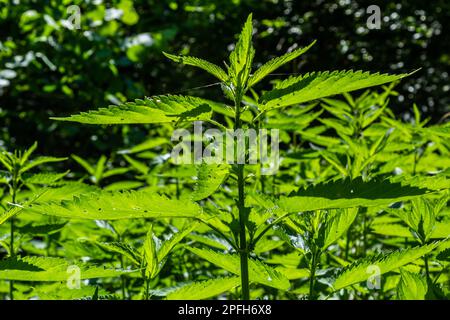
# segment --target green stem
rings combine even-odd
[[[317,263],[316,258],[317,258],[316,253],[314,250],[312,253],[312,258],[310,272],[309,294],[309,300],[315,300],[314,288],[315,282],[316,264]]]
[[[237,164],[238,188],[238,199],[239,221],[240,230],[239,231],[239,244],[241,279],[242,300],[249,300],[250,297],[249,292],[249,285],[248,262],[248,248],[246,238],[246,228],[247,214],[245,208],[245,192],[244,169],[245,164]],[[241,128],[240,114],[241,110],[240,111],[241,97],[236,95],[235,102],[235,118],[234,129],[236,130]],[[236,150],[240,150],[237,147]],[[239,155],[236,156],[239,158]]]
[[[424,258],[424,262],[426,275],[427,281],[429,283],[431,283],[431,279],[429,269],[428,258],[425,254]]]
[[[10,222],[10,257],[13,258],[15,257],[14,238],[15,226],[14,221],[14,217],[11,217]],[[15,204],[16,202],[16,195],[17,191],[18,179],[17,170],[15,169],[13,174],[12,197],[12,203]],[[10,285],[9,289],[10,299],[14,301],[14,283],[11,279],[10,281]]]
[[[145,300],[149,300],[150,296],[149,294],[150,288],[150,279],[146,277],[145,280]]]
[[[249,300],[249,286],[248,263],[248,253],[246,239],[246,228],[245,224],[246,220],[246,214],[244,204],[244,180],[243,176],[244,170],[244,165],[238,165],[238,188],[239,198],[238,202],[239,212],[240,238],[239,245],[240,243],[240,253],[241,275],[242,299],[245,300]]]

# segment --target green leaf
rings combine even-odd
[[[27,177],[24,177],[24,182],[27,184],[31,184],[44,185],[51,184],[61,179],[69,173],[69,171],[67,171],[63,173],[40,173],[31,175]]]
[[[221,81],[225,83],[228,79],[228,76],[224,70],[220,67],[212,63],[202,59],[194,57],[186,56],[178,56],[170,54],[163,52],[166,57],[176,62],[197,67],[202,69],[206,71],[214,76]]]
[[[157,275],[159,270],[158,263],[156,243],[154,238],[153,229],[153,225],[151,225],[144,242],[143,249],[143,256],[145,260],[146,276],[152,280]]]
[[[293,212],[310,211],[322,209],[330,209],[358,207],[364,207],[388,205],[400,201],[405,201],[424,194],[431,191],[427,189],[403,185],[399,182],[392,183],[388,180],[374,180],[365,182],[360,178],[353,180],[346,179],[317,184],[317,185],[292,193],[287,197],[281,197],[279,204],[282,209],[287,212]]]
[[[40,190],[35,194],[31,198],[31,199],[20,205],[17,205],[6,211],[0,215],[0,225],[1,225],[10,218],[20,213],[31,205],[35,204],[44,203],[50,201],[56,201],[67,200],[71,199],[76,195],[93,192],[96,188],[80,183],[70,183],[57,188],[51,187],[45,188]]]
[[[415,274],[403,269],[400,270],[401,276],[400,281],[397,287],[397,299],[402,300],[424,300],[428,290],[426,279],[417,274]]]
[[[107,108],[101,108],[95,111],[83,112],[77,115],[61,118],[51,118],[55,120],[77,122],[88,124],[140,124],[163,123],[171,123],[187,121],[206,120],[210,119],[212,113],[210,103],[206,100],[197,97],[170,95],[164,96],[157,96],[149,98],[135,100],[135,102],[129,102],[116,106],[111,106]]]
[[[71,155],[72,158],[79,164],[92,176],[96,175],[95,174],[95,168],[89,164],[86,160],[76,155]]]
[[[150,169],[149,167],[140,161],[137,160],[132,158],[129,156],[124,154],[123,156],[132,167],[140,173],[144,175],[147,175]]]
[[[105,191],[93,193],[85,195],[75,196],[71,200],[57,201],[53,201],[46,203],[40,203],[24,206],[28,211],[47,215],[73,219],[106,220],[128,219],[135,218],[156,218],[179,217],[189,217],[193,218],[201,216],[202,209],[196,204],[190,201],[170,199],[164,196],[143,190],[137,191],[126,191],[118,193],[113,193]]]
[[[288,290],[290,286],[289,280],[282,274],[260,261],[249,258],[248,262],[249,274],[249,280],[251,281],[282,290]],[[240,275],[240,257],[236,254],[226,254],[217,252],[207,249],[202,249],[187,247],[190,251],[204,259],[228,271],[237,275]]]
[[[164,261],[176,245],[179,243],[198,226],[198,222],[189,222],[188,224],[179,231],[171,235],[171,237],[163,242],[157,253],[158,261],[163,264],[165,262]],[[161,264],[160,269],[162,266]]]
[[[41,165],[45,163],[56,162],[64,161],[68,159],[67,158],[63,158],[42,156],[43,157],[38,157],[33,160],[26,163],[20,170],[21,173],[28,171],[36,166]]]
[[[321,231],[323,233],[323,237],[322,250],[324,250],[340,238],[348,229],[351,225],[355,219],[358,213],[358,208],[347,208],[349,209],[339,210],[336,212],[330,213],[327,215],[327,219]]]
[[[310,49],[317,41],[313,41],[308,47],[299,48],[291,52],[285,54],[279,57],[277,57],[269,61],[259,68],[250,78],[248,84],[248,89],[263,79],[268,75],[283,65],[293,60],[301,55]]]
[[[194,191],[191,196],[194,201],[198,201],[206,198],[215,192],[221,185],[224,181],[228,175],[229,171],[229,166],[226,164],[207,164],[203,163],[197,167],[197,180]]]
[[[390,75],[377,73],[373,74],[366,72],[349,70],[351,71],[316,72],[308,73],[304,75],[291,77],[277,84],[274,89],[266,93],[261,97],[260,102],[264,111],[302,103],[334,95],[374,86],[398,80],[411,74]]]
[[[211,298],[228,291],[236,287],[240,284],[240,277],[226,277],[224,278],[211,279],[205,281],[190,283],[183,286],[170,293],[166,297],[166,299],[171,300],[198,300]]]
[[[394,251],[390,253],[373,256],[358,260],[343,269],[336,278],[333,284],[333,288],[335,291],[366,280],[373,274],[367,269],[371,266],[375,266],[378,267],[380,272],[379,275],[389,272],[414,261],[424,256],[439,246],[443,242],[436,242],[428,245]]]
[[[80,276],[80,280],[96,278],[115,277],[125,273],[129,273],[131,271],[111,269],[107,269],[104,267],[91,265],[83,263],[72,263],[60,258],[28,256],[23,258],[10,258],[0,261],[0,280],[33,281],[68,281],[68,278],[72,275],[77,276],[76,273]]]
[[[252,20],[252,14],[250,14],[247,19],[234,50],[230,53],[230,66],[228,69],[229,76],[231,81],[235,88],[243,90],[245,89],[251,70],[252,62],[254,57],[255,51],[252,44],[252,35],[253,31]]]
[[[134,265],[139,267],[141,263],[141,256],[139,252],[129,244],[121,242],[96,242],[96,244],[100,246],[103,249],[110,252],[118,253],[124,256],[130,260]]]

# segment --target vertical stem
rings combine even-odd
[[[10,257],[13,258],[15,257],[14,238],[15,226],[14,221],[14,217],[10,217]],[[12,195],[12,203],[16,203],[16,197],[18,180],[17,173],[18,169],[14,167],[13,175],[13,179],[12,192],[11,197]],[[11,300],[14,300],[14,283],[11,279],[10,282],[10,286],[9,291]]]
[[[245,209],[245,192],[244,169],[245,164],[241,164],[237,163],[238,189],[238,199],[239,221],[240,230],[239,231],[239,238],[240,260],[241,278],[242,300],[249,300],[249,286],[248,263],[248,250],[246,238],[246,229],[247,213]],[[241,97],[236,95],[235,102],[235,118],[234,129],[236,130],[241,128],[240,114],[241,110],[240,111]],[[240,150],[237,147],[236,150]]]
[[[431,283],[431,279],[429,269],[428,258],[426,254],[424,257],[424,261],[426,276],[428,284],[429,283]]]
[[[314,250],[312,253],[312,258],[310,272],[309,294],[309,300],[315,300],[314,289],[315,281],[316,263],[316,253]]]
[[[149,295],[150,283],[150,279],[148,278],[145,279],[146,284],[145,295],[145,300],[149,300]]]

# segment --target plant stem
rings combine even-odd
[[[249,300],[249,286],[248,263],[248,253],[246,239],[246,228],[245,224],[246,220],[246,213],[244,205],[244,180],[243,176],[244,172],[244,165],[238,165],[238,188],[239,198],[238,202],[239,212],[240,238],[240,253],[241,275],[242,297],[243,300]]]
[[[239,221],[240,230],[239,231],[239,248],[240,258],[241,280],[242,300],[249,300],[249,286],[248,263],[248,248],[246,238],[246,229],[247,213],[245,207],[245,192],[244,169],[245,164],[237,164],[238,188],[238,199]],[[234,129],[236,130],[241,128],[240,113],[241,96],[236,96],[235,101],[235,118]],[[238,160],[240,158],[238,154],[237,156]],[[237,152],[240,148],[236,148]]]
[[[314,250],[312,253],[312,258],[310,272],[309,294],[309,300],[315,300],[314,289],[315,282],[316,264],[316,253]]]
[[[13,258],[15,257],[14,240],[14,234],[15,230],[14,217],[10,217],[10,257]],[[15,204],[16,202],[16,197],[18,181],[18,176],[17,171],[19,171],[15,168],[13,172],[12,191],[11,198],[12,196],[12,203]],[[10,286],[9,290],[10,300],[14,300],[14,283],[11,279],[10,282]]]
[[[424,262],[426,275],[427,281],[429,283],[431,283],[431,279],[429,269],[428,258],[425,254],[424,258]]]
[[[146,277],[145,280],[145,300],[149,300],[150,283],[150,279]]]

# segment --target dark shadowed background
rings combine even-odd
[[[0,144],[10,149],[30,146],[35,140],[40,141],[39,152],[55,155],[79,154],[86,155],[107,152],[144,140],[148,126],[94,127],[51,121],[49,116],[60,116],[156,94],[177,93],[220,99],[221,93],[219,86],[203,87],[215,83],[214,78],[196,69],[175,64],[164,57],[161,51],[202,57],[222,65],[226,60],[242,24],[250,12],[254,12],[256,63],[261,63],[296,46],[304,46],[317,39],[317,44],[303,56],[279,71],[286,74],[319,70],[354,69],[399,73],[422,69],[399,84],[396,89],[399,93],[389,106],[407,119],[414,102],[435,122],[439,121],[449,109],[450,22],[450,0],[418,1],[313,1],[262,0],[112,1],[90,0],[81,1],[41,0],[34,1],[0,0]],[[381,10],[381,29],[369,30],[366,24],[370,15],[365,11],[369,5],[378,5]],[[73,28],[73,14],[78,8],[71,5],[77,5],[81,15],[79,28]],[[270,89],[270,82],[259,85]]]

